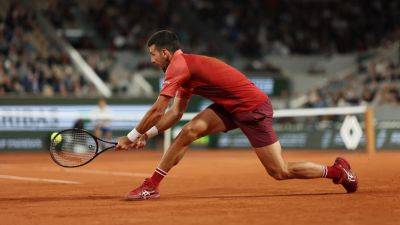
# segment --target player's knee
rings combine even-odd
[[[271,169],[267,170],[268,174],[274,178],[274,179],[279,180],[284,180],[289,178],[289,173],[287,169],[283,168],[273,168],[275,169]]]
[[[203,132],[204,129],[203,128],[200,124],[192,123],[188,123],[190,124],[185,125],[182,129],[181,133],[183,137],[183,138],[194,141],[195,140],[200,137]]]
[[[189,125],[185,125],[182,129],[181,131],[181,135],[180,136],[185,139],[191,140],[195,138],[196,138],[197,135],[195,129],[194,130],[193,126]]]

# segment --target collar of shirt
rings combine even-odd
[[[178,55],[183,54],[183,51],[180,49],[179,49],[175,51],[173,55],[173,57],[177,56]]]
[[[183,51],[180,49],[179,49],[175,51],[171,59],[171,63],[172,62],[175,56],[183,54]],[[169,65],[170,66],[169,64],[166,70],[164,71],[165,73],[168,69]]]

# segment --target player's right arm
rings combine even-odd
[[[186,90],[181,86],[190,79],[190,72],[186,62],[182,55],[176,55],[169,65],[165,73],[165,79],[158,99],[170,98],[179,97],[185,97],[185,99],[189,99],[192,91]],[[174,103],[172,109],[167,112],[167,115],[165,115],[165,108],[162,114],[164,114],[161,118],[157,118],[157,123],[153,123],[151,129],[147,126],[139,131],[145,130],[145,133],[139,135],[137,141],[133,142],[132,145],[138,147],[140,141],[144,141],[151,137],[157,135],[161,131],[167,129],[180,120],[183,112],[186,108],[187,102],[179,101],[174,99]],[[138,128],[141,128],[142,123],[139,123]],[[134,129],[132,132],[136,131],[136,136],[138,132]]]
[[[185,98],[175,97],[174,100],[172,107],[167,111],[156,125],[155,125],[159,133],[170,128],[178,122],[179,122],[183,115],[187,107],[189,100],[190,99]]]
[[[157,131],[157,134],[162,132],[170,128],[182,119],[183,114],[186,110],[189,101],[189,97],[182,97],[178,96],[173,99],[175,100],[174,101],[172,107],[166,112],[156,125],[152,129]],[[148,132],[145,133],[145,134],[140,137],[138,142],[136,143],[134,147],[137,148],[142,148],[146,145],[148,138],[149,140]]]

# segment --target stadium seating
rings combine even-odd
[[[0,93],[11,95],[32,94],[42,96],[99,96],[93,85],[74,67],[66,53],[44,34],[37,22],[36,13],[42,14],[59,33],[80,52],[85,60],[117,96],[129,94],[129,85],[120,83],[144,68],[152,68],[144,61],[148,59],[143,50],[149,34],[161,28],[170,28],[178,32],[185,49],[195,52],[222,57],[242,70],[255,70],[274,71],[274,74],[284,74],[295,80],[303,81],[302,90],[294,90],[294,93],[310,91],[306,106],[340,105],[344,94],[351,84],[343,84],[343,79],[335,80],[327,75],[336,76],[340,71],[335,70],[348,65],[351,60],[343,61],[339,64],[330,57],[339,53],[349,53],[354,54],[372,49],[398,37],[398,15],[400,4],[396,1],[372,2],[366,1],[361,4],[345,1],[332,2],[296,1],[252,1],[244,6],[245,2],[229,1],[219,2],[206,0],[188,1],[178,5],[173,1],[79,1],[67,1],[49,0],[39,4],[28,4],[24,1],[6,1],[1,1],[0,59],[2,66],[0,70]],[[395,60],[385,59],[390,65],[389,71],[391,84],[378,85],[380,91],[372,89],[372,95],[380,98],[372,102],[393,102],[398,90],[398,64]],[[344,100],[345,104],[360,103],[363,95],[360,91],[368,88],[374,79],[382,83],[389,80],[380,73],[376,75],[369,70],[348,74],[347,79],[363,82],[364,86],[356,93],[357,101]],[[329,57],[331,63],[304,67],[302,56],[311,54],[315,58]],[[126,51],[131,52],[132,66],[120,62],[121,55],[126,55]],[[279,56],[289,56],[301,58],[297,64]],[[312,81],[329,81],[323,88]],[[315,103],[317,97],[322,99],[320,103]],[[262,64],[259,68],[252,65]],[[365,96],[371,95],[365,91]]]
[[[56,47],[48,37],[46,37],[38,26],[35,15],[34,10],[17,2],[10,2],[8,8],[2,16],[1,22],[0,39],[1,46],[0,59],[0,93],[4,94],[21,95],[26,94],[44,96],[53,96],[57,95],[62,96],[82,96],[91,92],[83,89],[90,87],[71,64],[70,60],[63,51]]]

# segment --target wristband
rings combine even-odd
[[[157,135],[158,135],[158,130],[156,126],[153,126],[153,127],[149,129],[146,133],[146,135],[147,135],[149,139]]]
[[[136,128],[135,128],[127,134],[128,139],[132,142],[133,142],[143,134],[140,134],[136,129]]]

